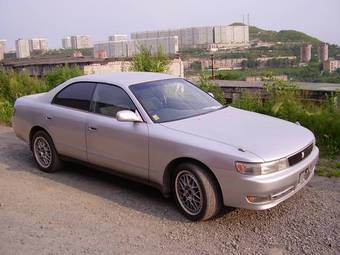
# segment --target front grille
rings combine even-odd
[[[288,158],[289,166],[292,166],[298,163],[310,155],[313,149],[313,144],[311,144],[303,150],[293,155]]]

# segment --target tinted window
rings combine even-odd
[[[135,111],[136,109],[132,101],[123,89],[112,85],[98,84],[94,93],[92,105],[92,108],[94,112],[113,117],[115,117],[117,112],[123,110],[130,110]]]
[[[88,111],[90,107],[91,98],[93,93],[93,91],[96,85],[95,83],[76,83],[67,87],[57,94],[53,101],[53,103],[60,105]]]

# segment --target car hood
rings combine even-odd
[[[227,107],[210,113],[171,122],[162,123],[163,126],[179,131],[236,147],[252,153],[266,161],[274,160],[288,156],[302,149],[310,144],[314,141],[314,134],[307,129],[294,123],[268,116],[231,107]]]

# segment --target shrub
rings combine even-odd
[[[22,96],[38,93],[44,92],[48,89],[46,85],[43,81],[33,77],[30,77],[27,73],[23,72],[18,73],[13,71],[6,71],[0,70],[0,99],[8,102],[14,104],[16,99]]]
[[[10,124],[11,117],[13,112],[13,104],[7,101],[0,101],[0,123],[3,123]]]
[[[245,110],[259,112],[259,113],[268,114],[268,110],[264,108],[264,107],[261,96],[257,94],[253,94],[249,92],[245,92],[245,93],[241,95],[241,97],[236,100],[233,104],[234,106]]]
[[[309,129],[315,134],[318,145],[323,153],[330,156],[334,156],[340,152],[340,110],[337,104],[337,100],[340,94],[340,93],[335,93],[327,98],[323,103],[319,104],[306,103],[297,96],[295,85],[288,82],[280,81],[272,81],[265,83],[264,88],[269,94],[268,100],[262,100],[259,95],[249,94],[242,95],[234,104],[234,106],[244,109],[259,112],[294,122],[298,121],[302,125]]]
[[[65,66],[56,68],[46,74],[45,78],[47,85],[49,89],[53,88],[58,85],[69,79],[73,78],[74,77],[80,76],[84,74],[82,70],[81,70],[79,66],[75,66],[71,67],[67,65]]]
[[[222,104],[224,105],[226,103],[224,95],[222,88],[221,88],[210,80],[209,79],[207,75],[203,73],[201,73],[200,78],[198,84],[201,89],[208,93],[212,93],[214,96],[214,98]]]
[[[166,56],[162,47],[159,47],[157,51],[154,55],[151,54],[151,50],[145,47],[146,46],[141,46],[140,48],[140,52],[134,56],[131,69],[132,71],[145,72],[165,72],[168,70],[169,60]]]
[[[35,77],[31,77],[25,72],[6,71],[0,68],[0,122],[9,124],[13,109],[13,106],[17,98],[27,95],[45,92],[68,79],[77,76],[84,74],[79,67],[70,67],[66,66],[64,67],[56,68],[51,71],[44,79],[39,79]]]
[[[224,80],[241,80],[243,77],[240,72],[224,71],[220,71],[218,72],[217,72],[215,76],[217,79]]]

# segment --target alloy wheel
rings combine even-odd
[[[33,146],[34,150],[34,154],[37,161],[40,166],[44,168],[48,168],[51,165],[52,161],[52,153],[51,148],[48,142],[44,137],[40,136],[34,140],[34,144]]]
[[[201,188],[197,179],[192,173],[186,170],[181,170],[177,175],[175,181],[175,189],[176,195],[181,206],[188,214],[193,215],[198,215],[201,211],[203,207],[203,194]]]

